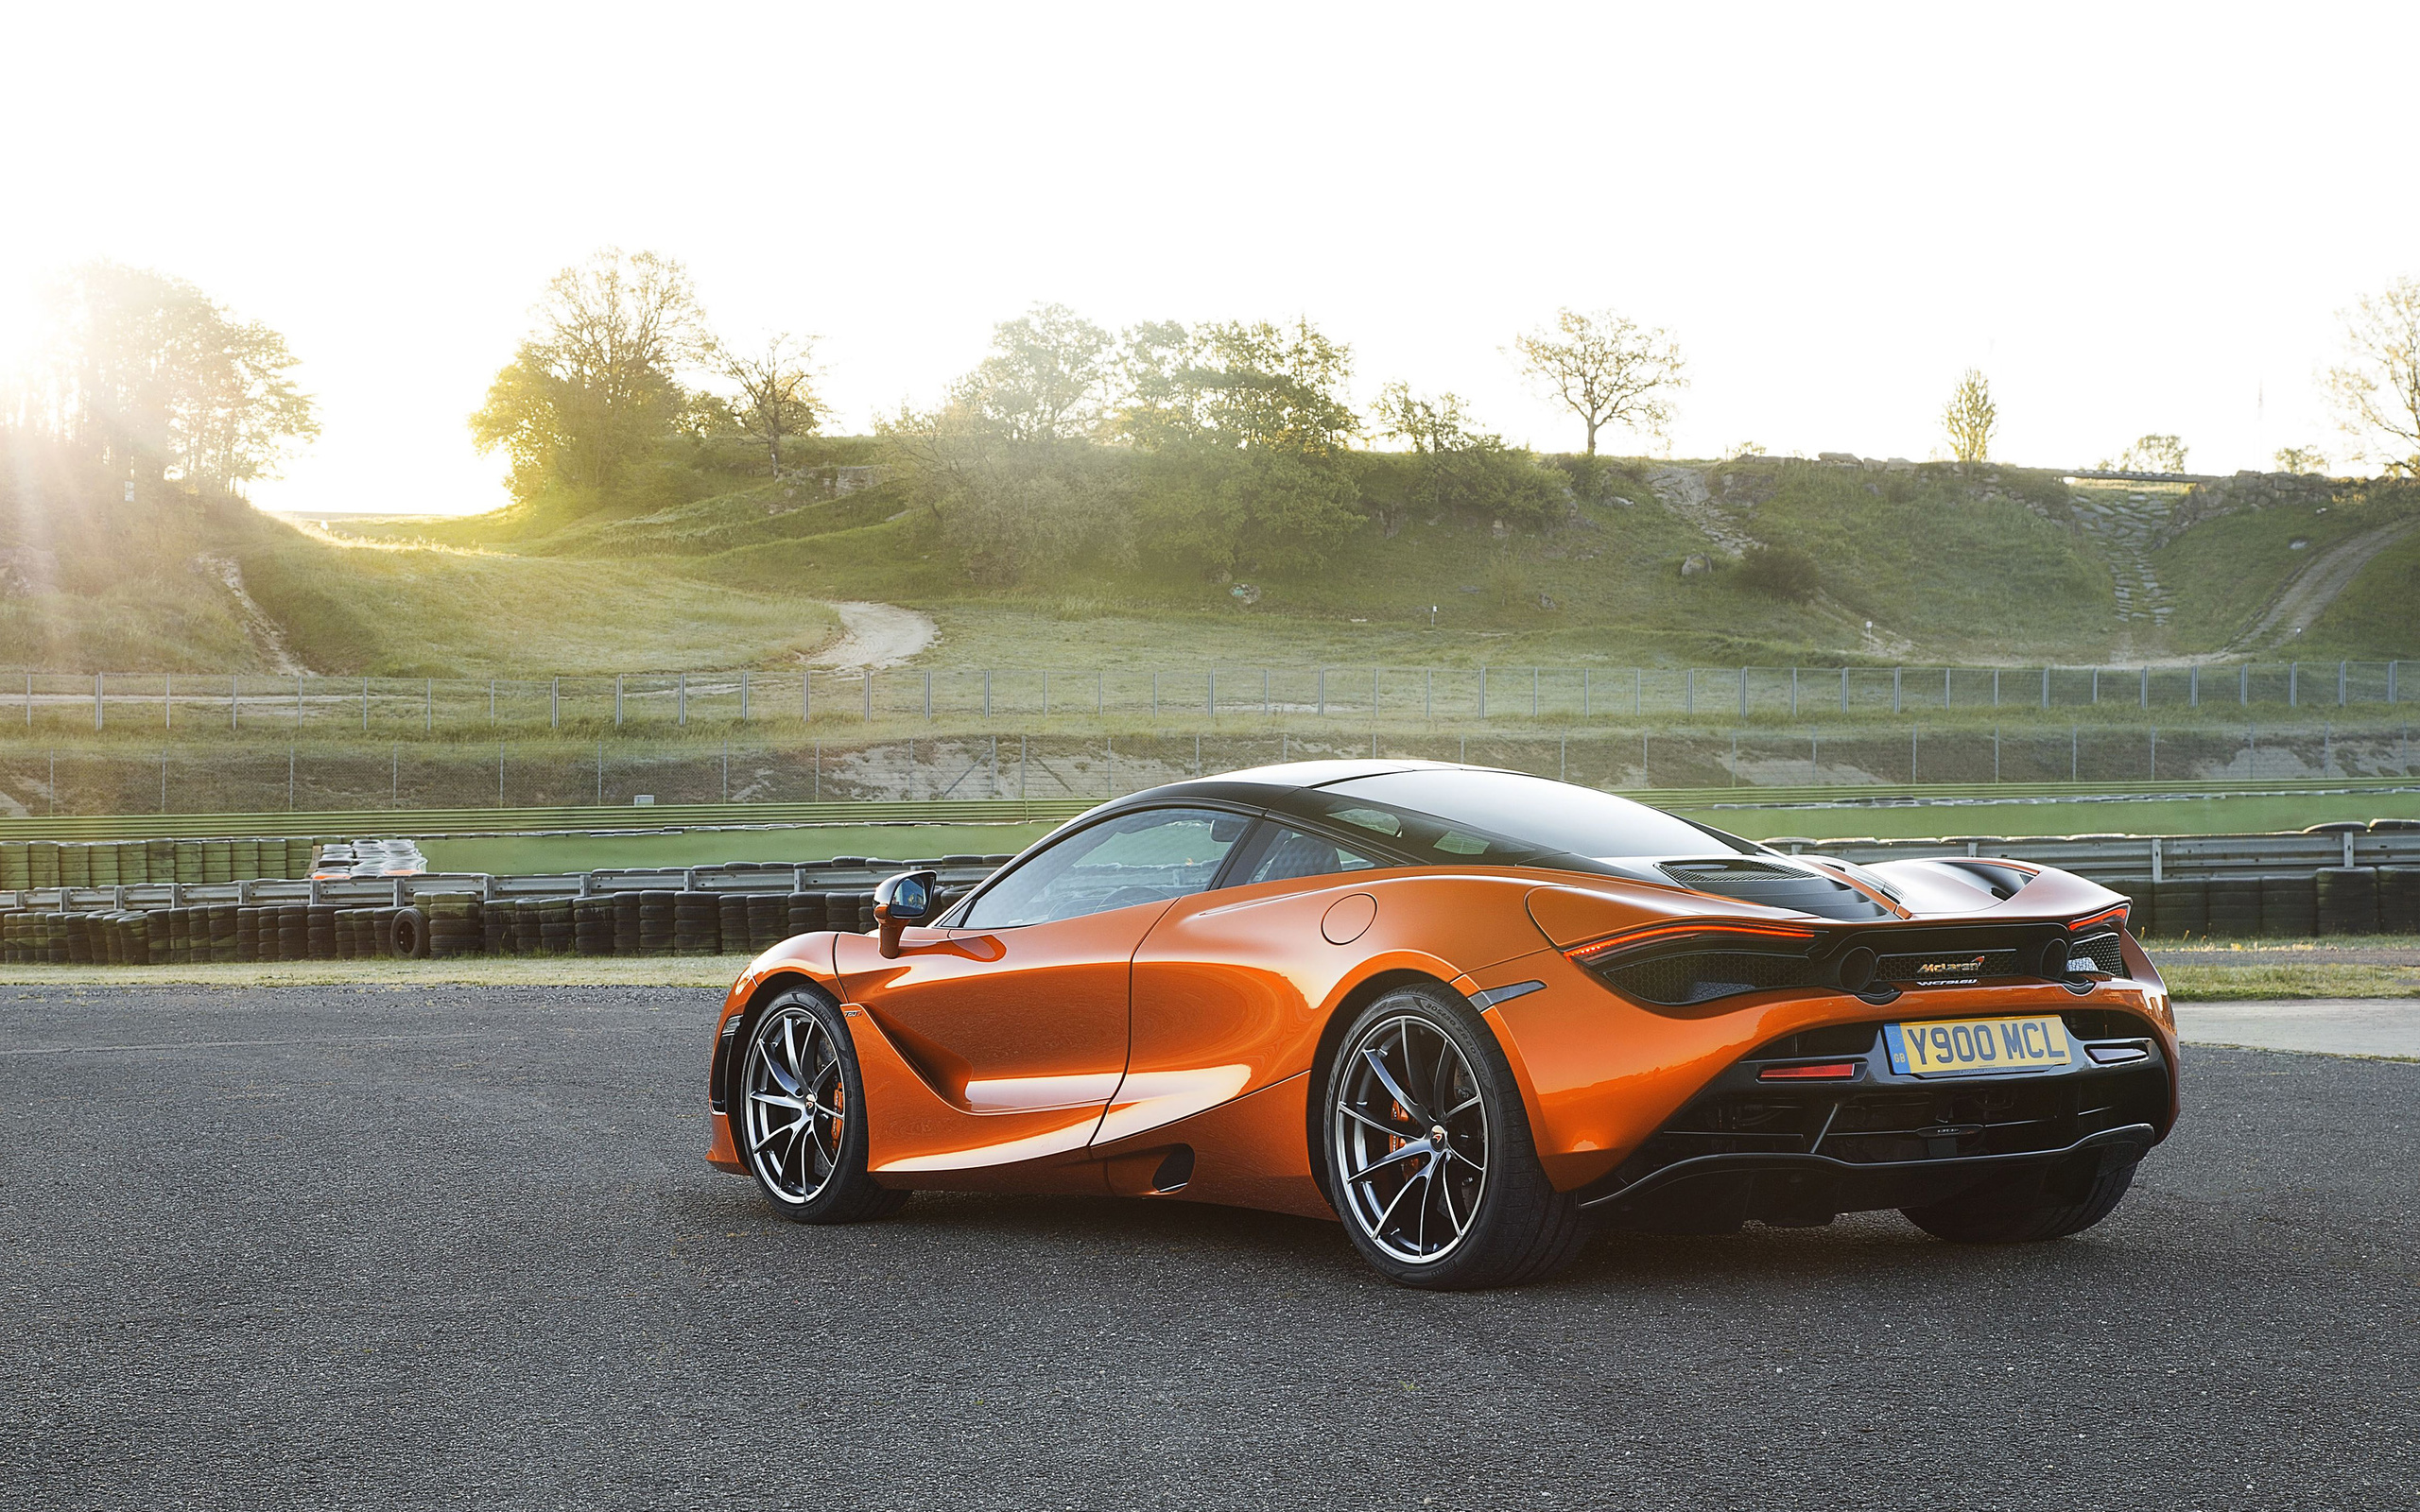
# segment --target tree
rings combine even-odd
[[[191,284],[150,271],[98,261],[74,269],[52,284],[45,301],[49,332],[25,406],[26,422],[105,465],[222,486],[271,475],[291,448],[319,435],[315,405],[289,375],[298,363],[280,334],[258,322],[239,321]]]
[[[1560,480],[1535,467],[1528,451],[1507,447],[1499,436],[1479,429],[1467,412],[1467,402],[1450,391],[1430,398],[1417,394],[1400,380],[1384,386],[1372,411],[1372,428],[1383,438],[1406,442],[1418,472],[1412,498],[1375,486],[1363,489],[1364,498],[1390,537],[1399,528],[1404,506],[1417,501],[1428,508],[1542,523],[1564,503]]]
[[[812,339],[777,333],[769,337],[761,352],[745,354],[717,342],[713,347],[714,365],[738,390],[738,398],[728,405],[733,424],[766,447],[773,472],[777,477],[783,465],[782,443],[786,438],[812,434],[821,422],[821,405],[812,387]]]
[[[1218,322],[1190,331],[1176,322],[1146,323],[1128,332],[1119,358],[1128,402],[1113,428],[1146,450],[1174,438],[1206,440],[1236,448],[1265,448],[1323,457],[1338,452],[1358,429],[1357,416],[1343,391],[1351,371],[1351,352],[1299,318],[1289,327],[1263,322]]]
[[[1614,311],[1577,312],[1564,307],[1552,326],[1517,335],[1514,347],[1522,367],[1542,387],[1580,417],[1585,427],[1585,455],[1596,456],[1599,431],[1610,424],[1663,438],[1672,418],[1671,391],[1685,386],[1685,363],[1676,342],[1659,328],[1645,328]]]
[[[2100,471],[2137,472],[2180,473],[2186,470],[2188,450],[2177,436],[2170,434],[2151,434],[2140,437],[2113,460],[2102,460]]]
[[[1986,379],[1979,369],[1968,369],[1961,378],[1944,410],[1942,420],[1954,459],[1966,464],[1988,460],[1990,443],[1996,425],[1996,408]]]
[[[482,452],[503,447],[513,461],[513,489],[527,499],[551,477],[574,484],[607,489],[671,435],[688,406],[689,396],[678,380],[679,370],[706,354],[709,344],[691,282],[682,264],[648,251],[629,255],[610,248],[556,276],[535,312],[538,328],[493,383],[486,404],[471,418],[472,432]]]
[[[2390,474],[2420,475],[2420,280],[2403,277],[2377,295],[2363,298],[2342,317],[2346,322],[2344,361],[2328,371],[2325,381],[2338,412],[2340,427],[2355,443],[2354,457],[2379,463]]]
[[[2328,458],[2315,447],[2286,446],[2276,450],[2273,459],[2276,470],[2283,472],[2300,474],[2316,474],[2325,472],[2328,465]]]
[[[1075,439],[1092,435],[1102,420],[1113,366],[1114,339],[1109,332],[1059,304],[1036,304],[1026,315],[995,326],[990,355],[960,383],[954,397],[1014,442]]]

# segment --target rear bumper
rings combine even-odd
[[[2020,1153],[1874,1162],[1848,1161],[1818,1154],[1735,1153],[1701,1156],[1668,1164],[1625,1186],[1603,1182],[1582,1194],[1582,1207],[1614,1227],[1657,1232],[1725,1232],[1750,1218],[1777,1227],[1821,1226],[1842,1212],[1924,1206],[1948,1199],[1984,1180],[2030,1167],[2063,1182],[2083,1182],[2113,1167],[2134,1164],[2157,1142],[2154,1129],[2145,1123],[2095,1132],[2062,1148]]]

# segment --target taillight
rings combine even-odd
[[[1759,1079],[1766,1081],[1822,1080],[1847,1080],[1855,1078],[1859,1065],[1855,1060],[1815,1064],[1765,1067],[1759,1073]]]
[[[1567,950],[1565,954],[1629,998],[1663,1006],[1687,1006],[1746,993],[1828,984],[1828,975],[1809,958],[1824,936],[1821,931],[1788,925],[1702,922],[1651,926]]]

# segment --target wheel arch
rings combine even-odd
[[[1322,1142],[1322,1109],[1326,1100],[1324,1085],[1347,1026],[1369,1004],[1397,988],[1422,984],[1433,986],[1459,998],[1462,995],[1435,971],[1404,966],[1381,969],[1351,986],[1337,999],[1322,1027],[1307,1071],[1305,1128],[1306,1162],[1322,1198],[1335,1208],[1334,1194],[1329,1191]]]
[[[757,1017],[770,1002],[787,992],[804,989],[819,996],[836,1009],[842,1001],[832,983],[820,977],[804,965],[786,964],[769,971],[743,993],[734,993],[737,1007],[727,1005],[717,1035],[735,1047],[743,1045]],[[712,1089],[726,1123],[733,1117],[735,1082],[744,1059],[742,1053],[717,1056],[717,1084]]]

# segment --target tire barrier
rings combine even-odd
[[[2305,876],[2263,877],[2261,884],[2262,936],[2273,937],[2308,937],[2316,933],[2316,899],[2314,878]]]
[[[2420,934],[2420,868],[2379,868],[2378,872],[2378,926],[2381,934]]]
[[[417,845],[409,841],[350,842],[334,837],[271,836],[221,839],[165,839],[91,842],[0,840],[0,891],[54,888],[101,888],[178,883],[195,885],[260,880],[302,880],[312,876],[324,851],[333,851],[337,868],[350,870],[357,848],[364,862],[374,866],[377,874],[393,874],[399,859],[417,861]]]
[[[2322,868],[2315,876],[2315,906],[2317,932],[2322,935],[2365,935],[2377,932],[2378,919],[2377,869],[2365,868]]]

